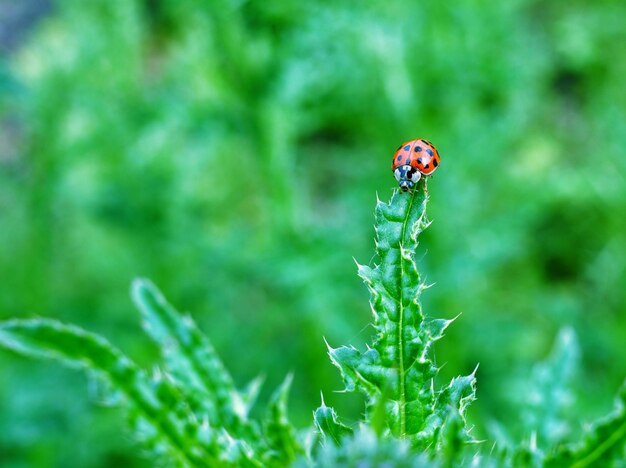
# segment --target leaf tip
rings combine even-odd
[[[294,373],[295,372],[291,371],[286,374],[286,375],[281,386],[284,389],[288,390],[293,382],[294,377]]]
[[[153,283],[148,279],[143,277],[137,277],[132,280],[131,285],[131,295],[134,297],[139,297],[142,292],[146,289],[154,287]]]
[[[331,354],[335,349],[331,347],[325,337],[323,337],[324,342],[327,348],[328,353]]]

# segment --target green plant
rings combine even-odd
[[[374,267],[358,265],[359,274],[371,292],[371,306],[374,319],[375,340],[363,354],[354,347],[328,348],[331,359],[341,372],[347,391],[359,390],[365,394],[367,403],[366,424],[374,424],[378,433],[406,440],[415,448],[433,447],[439,449],[444,442],[443,433],[448,420],[459,418],[463,421],[461,439],[465,442],[473,441],[465,424],[465,408],[475,398],[475,378],[473,373],[469,376],[456,378],[446,387],[436,390],[433,383],[438,369],[431,359],[429,351],[434,342],[440,339],[452,320],[437,319],[425,320],[419,300],[421,292],[428,287],[421,279],[415,261],[418,235],[427,227],[425,181],[409,196],[396,191],[389,204],[377,201],[375,214],[376,220],[376,253],[379,263]]]
[[[623,460],[626,437],[625,391],[621,392],[615,413],[591,426],[578,446],[567,443],[563,432],[549,429],[560,424],[558,404],[576,355],[576,344],[572,331],[563,332],[552,357],[535,371],[537,390],[542,395],[528,428],[542,436],[542,447],[534,443],[486,449],[471,436],[465,409],[475,398],[476,373],[456,378],[441,388],[434,386],[438,370],[431,356],[431,345],[442,337],[452,320],[425,318],[418,298],[427,287],[417,271],[415,259],[419,234],[430,224],[426,217],[427,191],[424,179],[411,194],[394,193],[389,203],[376,202],[376,266],[358,265],[358,271],[370,290],[375,334],[373,343],[362,352],[353,347],[328,348],[331,361],[339,368],[348,392],[359,390],[365,395],[366,413],[356,428],[342,424],[334,410],[324,403],[314,412],[314,427],[298,433],[287,417],[287,400],[291,379],[290,374],[274,393],[261,419],[249,416],[260,388],[261,379],[255,379],[243,390],[238,389],[210,343],[191,318],[178,313],[148,280],[135,280],[131,294],[141,313],[145,331],[159,346],[164,364],[153,372],[143,370],[102,337],[50,319],[11,320],[0,323],[0,346],[28,356],[57,360],[66,365],[92,371],[110,394],[119,396],[135,435],[164,464],[186,466],[285,466],[293,464],[308,466],[374,466],[383,462],[388,466],[448,466],[478,463],[482,465],[585,466]]]

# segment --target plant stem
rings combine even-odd
[[[400,437],[403,438],[406,436],[406,398],[405,381],[404,348],[404,287],[403,289],[405,271],[404,273],[403,260],[404,241],[406,234],[406,230],[413,203],[419,187],[411,192],[410,201],[405,212],[402,228],[399,246],[400,254],[400,295],[398,328],[398,351],[399,355],[398,364],[400,399],[399,405],[400,407]]]

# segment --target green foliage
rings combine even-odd
[[[513,441],[531,436],[517,406],[522,388],[505,385],[510,375],[544,357],[556,331],[568,324],[580,331],[581,363],[577,396],[568,411],[577,422],[601,415],[626,369],[626,247],[626,89],[625,85],[626,1],[498,2],[419,0],[344,2],[277,0],[256,1],[150,0],[2,0],[0,11],[0,318],[26,318],[54,312],[56,318],[108,336],[139,364],[152,363],[156,354],[127,311],[127,286],[138,273],[153,279],[177,303],[184,304],[223,356],[235,356],[228,369],[240,385],[264,368],[267,384],[257,395],[263,406],[288,371],[305,368],[292,383],[291,419],[304,426],[322,388],[337,388],[337,377],[318,338],[323,335],[334,346],[349,342],[365,321],[361,287],[346,256],[368,263],[371,193],[389,198],[389,152],[405,139],[424,135],[438,145],[444,163],[429,185],[432,197],[429,214],[438,222],[424,234],[429,253],[422,265],[438,286],[422,298],[426,311],[464,316],[445,332],[453,345],[435,345],[441,383],[481,362],[480,398],[471,406],[475,437],[490,440],[494,419],[504,422]],[[117,414],[90,405],[77,374],[68,386],[55,367],[3,357],[0,366],[0,465],[78,465],[87,468],[142,464],[125,437],[113,429]],[[349,422],[359,418],[362,404],[355,398],[334,398],[326,392],[327,403]],[[53,5],[31,24],[32,5]],[[241,352],[241,343],[263,352]]]
[[[280,466],[285,466],[296,459],[303,452],[295,433],[295,429],[288,420],[287,401],[288,395],[292,380],[292,375],[289,374],[281,386],[275,392],[270,400],[270,404],[268,410],[268,414],[264,422],[264,430],[265,436],[269,450],[265,461],[274,463]]]
[[[417,455],[411,451],[408,441],[388,437],[380,438],[368,426],[361,426],[355,433],[353,437],[345,438],[340,445],[332,444],[326,444],[321,447],[315,458],[315,465],[321,468],[376,467],[382,466],[392,468],[404,468],[413,467],[417,468],[435,466],[439,465],[431,461],[424,455]],[[304,466],[303,462],[299,463],[295,467]]]
[[[232,379],[225,369],[208,340],[199,330],[190,316],[182,317],[167,303],[165,299],[153,285],[144,281],[135,281],[132,290],[133,298],[143,317],[144,329],[159,346],[164,360],[166,370],[178,381],[189,390],[194,400],[194,410],[201,420],[208,420],[233,432],[239,432],[247,417],[247,411],[242,402],[234,406],[233,398],[238,401],[236,390]],[[239,409],[235,416],[235,407]]]
[[[121,393],[134,433],[151,451],[169,464],[185,466],[286,466],[303,453],[287,417],[286,404],[291,378],[287,378],[271,399],[266,415],[261,422],[249,419],[249,411],[259,384],[255,381],[246,392],[239,392],[207,338],[200,332],[191,318],[182,316],[168,304],[158,290],[147,280],[137,280],[133,285],[133,297],[144,318],[144,327],[163,353],[164,367],[150,375],[102,338],[78,328],[47,319],[13,320],[0,324],[0,346],[28,356],[56,360],[66,365],[95,372],[115,391]]]
[[[367,285],[372,295],[371,304],[374,320],[375,340],[363,354],[354,347],[328,348],[333,363],[340,369],[347,391],[359,390],[366,395],[367,409],[366,421],[371,421],[374,408],[382,404],[384,408],[386,431],[393,436],[408,440],[412,446],[419,448],[442,446],[441,427],[458,415],[464,422],[465,408],[475,397],[475,376],[454,378],[446,388],[436,390],[433,383],[438,371],[429,354],[432,345],[441,338],[451,320],[426,320],[422,312],[419,296],[427,286],[421,279],[415,261],[418,235],[429,225],[426,216],[427,191],[424,179],[412,193],[406,194],[396,191],[388,205],[378,200],[375,213],[376,253],[379,262],[374,268],[358,264],[359,274]],[[464,442],[473,440],[465,427],[458,435]]]
[[[561,442],[568,437],[576,420],[572,416],[572,409],[575,398],[573,394],[572,387],[575,375],[579,366],[580,352],[577,337],[572,328],[564,328],[559,332],[550,356],[544,361],[533,368],[530,378],[527,383],[519,382],[525,389],[520,393],[526,397],[521,403],[523,426],[527,434],[533,434],[538,448],[545,449]]]
[[[626,400],[626,385],[620,390],[613,413],[588,425],[581,436],[574,433],[579,420],[571,410],[574,398],[572,387],[573,378],[576,374],[580,358],[578,341],[572,328],[563,328],[556,338],[553,350],[546,360],[535,366],[527,383],[518,382],[522,387],[521,394],[527,397],[521,402],[520,411],[530,441],[525,443],[514,444],[507,450],[499,452],[500,462],[507,461],[514,465],[557,467],[620,466],[626,459],[626,412],[624,408]],[[494,461],[493,457],[480,458],[485,463]]]
[[[96,371],[118,391],[122,392],[132,412],[136,425],[141,428],[140,436],[146,440],[151,447],[160,452],[166,452],[172,459],[180,462],[200,465],[208,463],[214,456],[211,437],[203,444],[199,443],[203,438],[201,425],[185,405],[181,405],[181,395],[168,379],[160,377],[151,379],[130,360],[119,351],[102,338],[76,327],[64,325],[56,321],[43,319],[7,321],[0,325],[0,345],[19,353],[40,358],[58,360],[66,365]],[[188,434],[198,435],[192,438],[187,437]]]
[[[425,318],[419,296],[427,288],[418,271],[415,260],[419,234],[429,225],[426,215],[427,193],[424,179],[407,195],[396,190],[388,204],[377,200],[375,214],[376,258],[374,267],[358,265],[358,271],[371,292],[370,304],[374,319],[374,340],[364,353],[353,347],[328,348],[331,360],[340,370],[347,392],[360,391],[365,395],[366,413],[355,429],[341,422],[333,408],[323,402],[313,415],[314,427],[298,434],[288,417],[287,400],[292,381],[291,373],[273,394],[261,419],[250,416],[262,379],[254,379],[243,392],[238,389],[212,345],[190,316],[183,316],[170,305],[150,281],[135,280],[131,294],[142,315],[144,329],[162,353],[163,365],[149,374],[102,337],[51,319],[10,320],[0,323],[0,346],[26,356],[55,360],[65,365],[89,371],[105,384],[109,392],[118,394],[134,434],[162,465],[174,466],[287,466],[354,467],[383,465],[393,467],[511,466],[584,467],[624,462],[626,446],[626,385],[622,388],[614,413],[590,426],[579,443],[568,441],[568,422],[564,417],[571,397],[567,386],[577,365],[578,347],[573,330],[563,329],[549,358],[534,368],[524,414],[527,426],[532,432],[532,442],[489,450],[472,436],[466,415],[468,405],[476,399],[476,373],[456,378],[439,388],[434,384],[439,370],[432,358],[432,345],[442,338],[451,320]]]
[[[314,413],[314,422],[319,435],[321,436],[320,442],[324,445],[331,445],[340,446],[343,440],[353,434],[353,430],[340,422],[333,408],[326,406],[322,397],[321,406],[316,409]],[[328,439],[330,443],[327,442]]]
[[[558,448],[554,453],[549,455],[546,460],[546,466],[555,467],[567,466],[578,468],[593,466],[622,466],[626,460],[626,383],[619,392],[614,412],[608,416],[592,424],[585,432],[582,439],[579,443],[569,445]]]

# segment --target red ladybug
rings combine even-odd
[[[402,191],[406,192],[412,188],[420,179],[422,175],[431,175],[440,164],[440,157],[437,150],[433,144],[424,139],[416,139],[404,143],[398,148],[393,157],[392,164],[392,169]]]

